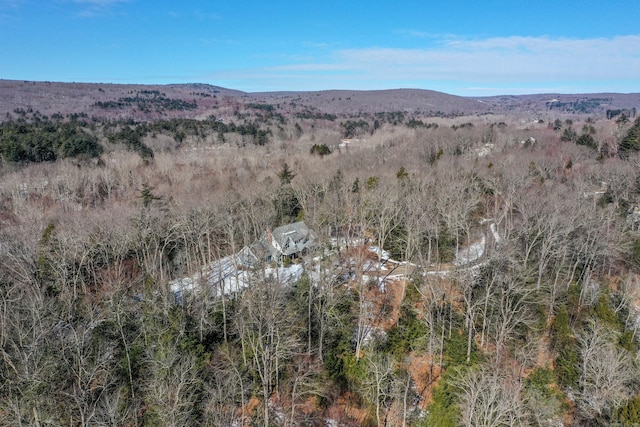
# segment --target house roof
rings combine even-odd
[[[277,248],[282,255],[288,256],[301,251],[310,246],[315,241],[315,236],[303,221],[296,222],[275,228],[272,232],[273,246]],[[273,242],[277,243],[277,247],[274,243]]]
[[[273,237],[279,242],[283,242],[288,237],[289,237],[295,240],[300,240],[306,238],[310,233],[309,229],[303,220],[295,223],[288,224],[275,228],[272,233]]]
[[[268,232],[258,240],[240,250],[237,255],[239,263],[249,267],[254,267],[263,261],[276,260],[283,256],[290,256],[303,251],[308,248],[315,242],[316,236],[307,226],[303,221],[300,221],[275,228],[272,232]]]

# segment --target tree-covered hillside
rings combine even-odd
[[[79,117],[44,118],[32,113],[5,122],[1,127],[0,206],[0,425],[138,426],[305,425],[333,426],[628,425],[640,422],[640,380],[638,354],[640,246],[640,174],[637,151],[626,148],[636,126],[601,117],[556,119],[522,125],[506,116],[446,118],[396,114],[351,116],[281,116],[257,103],[228,120],[105,121]],[[269,244],[279,226],[303,220],[313,233],[313,245],[286,257],[268,257]]]

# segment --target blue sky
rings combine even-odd
[[[207,83],[245,91],[424,88],[465,96],[532,93],[640,92],[640,0],[472,1],[304,1],[273,0],[269,2],[238,0],[215,1],[115,0],[0,0],[0,78],[22,80],[165,84],[170,83]]]

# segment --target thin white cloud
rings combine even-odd
[[[190,11],[184,10],[178,11],[174,10],[170,10],[166,12],[169,17],[176,19],[190,20],[207,21],[220,21],[224,19],[220,14],[216,13],[205,13],[198,11]]]
[[[25,0],[0,0],[0,9],[17,9],[23,5],[24,1]]]
[[[100,7],[107,7],[115,4],[128,2],[130,0],[72,0],[73,3],[82,4],[87,4]]]
[[[24,0],[0,0],[0,25],[3,25],[11,21],[14,17],[16,12],[21,8],[24,3]]]
[[[447,88],[457,94],[478,94],[603,91],[630,92],[640,91],[640,35],[627,35],[609,38],[580,39],[518,36],[468,39],[445,36],[423,48],[391,48],[375,47],[333,50],[330,57],[315,61],[283,61],[278,65],[268,67],[216,73],[208,77],[230,79],[232,75],[234,82],[246,82],[240,85],[247,88],[282,83],[285,89],[309,90],[334,88],[375,89],[400,87]]]
[[[443,40],[457,38],[459,38],[452,34],[440,34],[410,29],[398,29],[393,31],[396,35],[402,36],[406,38],[422,39]]]
[[[331,44],[324,42],[313,42],[305,41],[301,43],[303,44],[302,45],[306,47],[323,49],[330,48]]]
[[[324,63],[307,63],[303,64],[296,64],[277,66],[266,68],[266,70],[270,70],[276,72],[304,71],[315,72],[325,71],[329,72],[334,71],[343,71],[347,70],[352,69],[352,66],[344,64]]]
[[[70,2],[81,6],[81,8],[75,15],[82,18],[90,18],[107,14],[112,13],[114,7],[120,4],[128,3],[133,0],[69,0]]]
[[[636,79],[640,76],[640,35],[601,39],[563,39],[519,37],[492,38],[481,40],[451,40],[436,48],[418,49],[382,48],[348,49],[337,52],[337,63],[359,68],[364,72],[380,77],[401,75],[405,77],[426,80],[447,77],[452,80],[490,82],[507,80],[514,82],[525,80],[550,81],[573,79],[577,80]]]
[[[394,31],[396,34],[408,37],[417,38],[430,38],[434,37],[434,35],[430,33],[426,32],[407,29],[402,29]]]

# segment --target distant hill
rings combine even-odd
[[[493,110],[507,113],[511,111],[548,112],[575,114],[606,114],[607,110],[623,110],[640,109],[640,93],[623,94],[619,93],[597,93],[593,94],[541,94],[510,96],[477,97],[472,99],[485,103]]]
[[[447,114],[470,114],[485,113],[491,111],[489,106],[477,100],[429,90],[409,89],[396,89],[392,90],[362,91],[336,90],[309,92],[286,92],[254,93],[247,96],[265,101],[294,104],[299,104],[309,106],[325,113],[336,114],[347,114],[370,113],[402,111],[408,113],[421,113],[430,115]]]
[[[102,118],[134,118],[140,120],[152,120],[160,118],[187,117],[195,117],[200,113],[212,110],[216,106],[224,103],[224,99],[241,97],[243,92],[202,84],[150,85],[136,85],[89,83],[67,83],[0,80],[0,120],[4,120],[7,113],[12,114],[17,109],[38,111],[48,116],[58,113],[64,115],[81,113]]]
[[[121,84],[37,82],[0,80],[0,121],[13,117],[21,111],[36,111],[48,116],[59,114],[63,116],[78,114],[105,119],[115,119],[132,118],[136,120],[149,121],[164,118],[205,118],[213,115],[219,118],[227,118],[238,114],[246,108],[273,109],[284,115],[296,115],[300,117],[328,117],[332,115],[354,116],[387,112],[399,112],[419,116],[455,116],[492,113],[501,114],[606,114],[607,110],[623,110],[640,109],[640,94],[596,94],[562,95],[557,94],[479,97],[463,97],[430,90],[406,89],[367,91],[333,90],[309,92],[276,92],[250,93],[204,84],[141,85]]]

